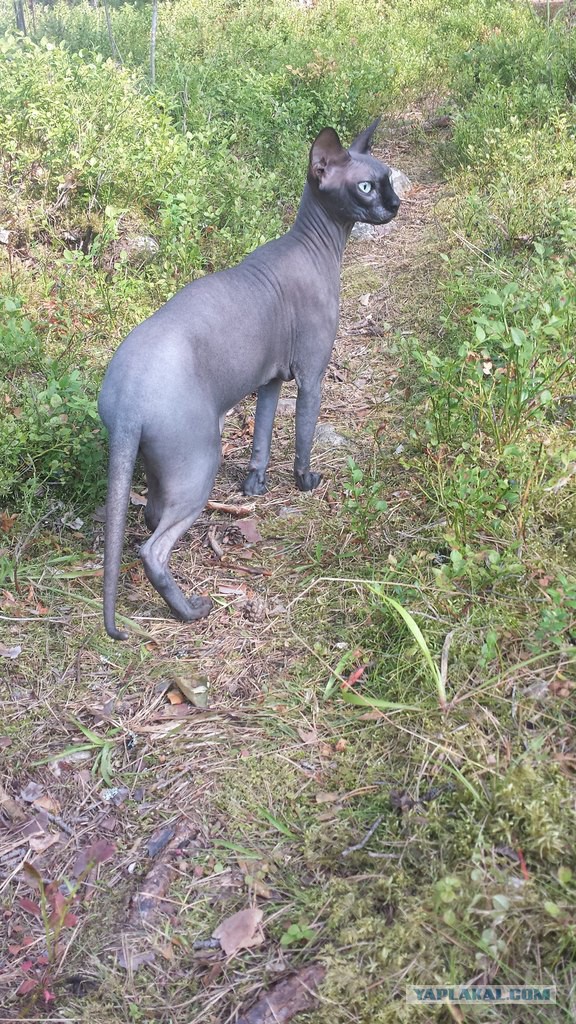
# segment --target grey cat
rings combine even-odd
[[[323,128],[311,146],[306,184],[295,221],[288,233],[256,249],[237,266],[191,282],[129,334],[111,359],[100,393],[99,409],[110,439],[104,566],[104,623],[109,636],[119,640],[128,636],[115,627],[115,608],[126,517],[133,469],[138,451],[144,463],[149,493],[144,520],[153,534],[139,550],[147,577],[178,618],[189,622],[207,615],[213,603],[205,596],[186,597],[171,575],[168,562],[174,545],[201,513],[211,492],[221,457],[221,432],[226,412],[246,396],[257,391],[253,448],[243,492],[250,495],[265,493],[273,423],[282,381],[297,381],[295,483],[303,492],[317,487],[322,475],[310,470],[310,453],[321,400],[321,384],[332,350],[338,326],[341,258],[353,223],[385,224],[396,216],[401,203],[392,186],[390,169],[371,155],[370,144],[379,121],[375,121],[345,150],[333,128]]]

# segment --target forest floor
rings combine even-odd
[[[397,221],[377,239],[350,241],[344,260],[341,327],[326,379],[314,465],[325,477],[313,494],[298,494],[292,482],[294,389],[286,386],[277,417],[267,496],[246,500],[237,491],[249,455],[253,400],[232,411],[225,430],[223,463],[212,498],[234,511],[208,510],[173,553],[173,573],[188,589],[212,595],[216,606],[207,620],[189,625],[172,620],[145,578],[135,551],[145,535],[138,481],[127,531],[119,610],[133,624],[127,643],[114,644],[101,627],[102,516],[55,532],[43,522],[21,542],[18,585],[2,595],[3,643],[15,651],[0,702],[5,731],[0,798],[11,825],[0,842],[0,888],[8,947],[1,953],[0,1020],[139,1021],[209,1024],[289,1020],[297,1004],[309,1024],[432,1019],[403,1003],[406,982],[436,981],[462,938],[435,932],[429,865],[443,861],[445,834],[426,831],[435,812],[422,793],[450,786],[443,771],[472,765],[479,780],[489,771],[491,752],[507,739],[476,705],[469,722],[444,716],[430,696],[425,714],[349,706],[340,699],[341,689],[370,670],[370,612],[361,578],[411,551],[428,524],[422,491],[398,458],[409,442],[405,406],[411,384],[397,340],[429,327],[437,310],[444,230],[437,206],[448,199],[432,155],[444,127],[427,128],[433,110],[412,110],[382,127],[381,155],[412,179]],[[388,506],[378,517],[353,489],[349,459],[366,474],[377,449],[388,468],[377,494]],[[418,966],[426,943],[425,967],[436,974],[421,979]],[[220,924],[228,931],[221,943],[211,936]],[[506,870],[523,880],[518,860]],[[265,1009],[265,992],[276,1009]]]

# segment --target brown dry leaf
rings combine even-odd
[[[265,940],[261,924],[263,913],[259,908],[251,907],[240,911],[223,921],[212,933],[212,937],[219,940],[222,948],[227,956],[232,956],[242,949],[247,949],[261,944]]]
[[[35,853],[43,853],[52,846],[61,841],[62,837],[61,833],[45,833],[41,836],[37,837],[31,837],[29,840],[29,848]]]
[[[258,522],[256,518],[240,519],[236,525],[242,534],[246,543],[257,543],[263,539],[259,532],[257,524]]]
[[[167,943],[157,947],[157,950],[165,960],[172,961],[174,958],[174,949],[171,943]]]
[[[327,804],[336,803],[341,800],[341,794],[334,792],[320,792],[316,794],[316,802],[319,804]]]
[[[46,794],[39,797],[33,801],[34,806],[38,808],[46,811],[49,813],[59,815],[61,812],[61,808],[58,801]]]
[[[309,729],[305,729],[301,727],[297,727],[297,731],[299,736],[303,743],[310,745],[314,745],[318,743],[318,734],[316,728]]]
[[[4,533],[8,533],[12,528],[16,522],[17,518],[16,514],[10,515],[5,511],[0,513],[0,528]]]
[[[178,705],[184,703],[185,698],[182,693],[179,689],[170,689],[166,695],[168,700],[171,705]]]
[[[147,497],[139,494],[137,492],[130,490],[130,504],[138,506],[147,506]]]
[[[25,821],[27,816],[24,811],[16,802],[4,788],[0,783],[0,808],[8,817],[14,821],[19,822]]]
[[[346,750],[348,745],[347,741],[342,738],[335,743],[334,750],[337,752],[342,752]]]

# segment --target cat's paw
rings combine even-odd
[[[309,471],[302,473],[295,471],[295,479],[297,488],[301,491],[309,491],[314,489],[319,485],[322,480],[322,474]]]
[[[248,496],[262,495],[266,493],[268,489],[266,483],[266,475],[258,470],[253,469],[250,470],[243,483],[242,488],[244,494]]]
[[[214,606],[212,600],[206,597],[196,596],[186,598],[186,611],[178,612],[178,617],[185,621],[191,622],[205,617],[210,614]]]

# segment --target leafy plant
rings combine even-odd
[[[347,461],[348,477],[344,485],[345,496],[344,507],[350,515],[350,527],[362,544],[367,544],[370,533],[388,507],[386,502],[381,496],[385,487],[382,481],[370,480],[364,470],[358,466],[353,458],[349,457]]]
[[[52,756],[47,760],[61,759],[80,752],[88,752],[95,755],[92,771],[93,775],[99,774],[108,787],[112,785],[111,773],[112,767],[111,757],[121,732],[119,728],[115,727],[108,729],[105,736],[99,735],[79,721],[72,718],[71,720],[84,736],[86,742],[72,745]],[[46,759],[35,763],[38,764],[46,763]]]
[[[282,935],[280,939],[280,945],[284,947],[290,947],[296,944],[304,942],[308,942],[315,938],[316,934],[313,928],[304,923],[292,923]]]
[[[19,997],[29,997],[35,1004],[40,997],[45,1005],[55,999],[56,973],[70,945],[61,944],[62,931],[76,927],[79,917],[71,910],[77,901],[83,881],[93,868],[109,859],[115,851],[114,845],[105,840],[97,840],[80,855],[85,865],[73,882],[53,880],[47,883],[33,864],[25,861],[24,872],[28,881],[39,894],[38,903],[26,896],[19,899],[19,907],[34,918],[40,921],[43,927],[46,953],[26,961],[21,965],[26,974],[16,993]],[[27,946],[14,946],[8,950],[15,955]]]
[[[9,373],[25,366],[34,366],[40,356],[40,346],[38,338],[29,319],[24,315],[21,300],[10,296],[0,297],[0,314],[6,314],[0,316],[0,346],[5,372]]]
[[[8,497],[24,493],[31,485],[36,492],[43,487],[57,488],[58,492],[67,503],[77,502],[91,504],[102,495],[105,467],[104,432],[99,419],[95,400],[87,393],[86,382],[77,368],[61,374],[56,364],[48,361],[43,368],[45,377],[15,378],[0,390],[0,398],[3,402],[3,416],[0,425],[0,442],[4,455],[0,484],[0,496]]]

